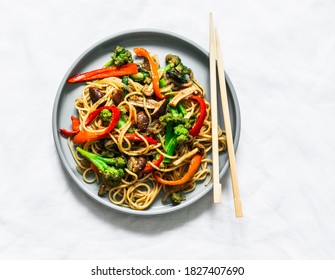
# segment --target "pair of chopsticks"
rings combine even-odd
[[[219,170],[218,132],[217,87],[217,74],[216,70],[218,70],[219,83],[220,89],[224,123],[226,132],[228,156],[229,160],[234,202],[235,210],[235,216],[239,218],[243,216],[238,186],[236,167],[235,154],[232,133],[229,111],[226,85],[225,80],[224,68],[219,39],[217,29],[214,30],[212,13],[210,13],[210,40],[209,44],[210,54],[210,90],[212,110],[211,109],[212,127],[212,142],[213,164],[213,187],[214,203],[220,203],[222,198],[222,188],[220,183]]]

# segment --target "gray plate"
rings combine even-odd
[[[130,49],[137,47],[143,47],[147,49],[151,52],[157,54],[163,65],[166,54],[171,53],[179,55],[185,64],[192,69],[198,82],[207,89],[206,99],[210,101],[209,88],[209,63],[208,52],[190,40],[169,32],[157,30],[134,30],[113,35],[98,42],[85,51],[73,64],[69,69],[61,82],[55,99],[53,111],[53,121],[52,119],[54,141],[59,155],[66,170],[73,179],[80,189],[96,201],[106,206],[115,210],[130,214],[141,215],[153,215],[166,213],[174,211],[190,205],[201,198],[212,189],[212,183],[205,187],[204,182],[198,184],[195,190],[191,193],[187,194],[187,199],[177,206],[167,205],[163,205],[159,196],[149,209],[142,211],[134,210],[114,205],[106,198],[102,198],[97,195],[98,185],[85,183],[76,169],[76,165],[67,145],[67,140],[59,134],[58,129],[63,128],[70,129],[70,115],[77,115],[73,105],[76,98],[80,97],[83,85],[82,83],[74,84],[70,84],[66,82],[67,78],[76,74],[102,67],[106,61],[108,61],[113,49],[117,45],[122,45]],[[236,151],[238,145],[240,133],[240,112],[237,97],[232,84],[226,75],[226,80],[233,133],[235,149]],[[220,153],[220,177],[222,177],[227,170],[229,165],[226,153]],[[219,108],[219,125],[224,128],[222,117],[222,112]]]

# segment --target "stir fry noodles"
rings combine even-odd
[[[205,89],[198,83],[192,70],[183,64],[180,57],[174,54],[166,54],[165,63],[161,64],[158,57],[143,48],[134,48],[135,63],[131,51],[117,45],[110,59],[103,68],[80,74],[68,79],[69,83],[84,82],[81,96],[74,101],[74,106],[77,112],[77,116],[72,116],[72,130],[60,129],[60,133],[68,139],[68,143],[77,165],[77,169],[87,183],[98,183],[98,196],[107,196],[112,203],[138,210],[143,210],[149,207],[160,193],[164,194],[161,202],[176,205],[186,199],[186,194],[194,190],[200,180],[208,184],[211,180],[211,171],[207,166],[212,163],[207,154],[211,149],[211,132],[210,105],[205,98]],[[219,150],[223,152],[226,148],[225,133],[219,127]]]

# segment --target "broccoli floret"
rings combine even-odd
[[[105,157],[102,159],[106,164],[114,166],[118,168],[124,168],[126,165],[127,161],[124,157],[120,156],[121,157],[105,158]]]
[[[174,127],[174,132],[177,137],[176,139],[178,143],[181,143],[186,141],[189,135],[189,131],[187,130],[183,124],[179,124],[178,126]]]
[[[167,108],[169,112],[159,118],[160,123],[166,126],[165,143],[165,150],[167,155],[172,156],[178,144],[182,143],[186,141],[189,135],[188,129],[190,129],[191,125],[189,122],[189,120],[184,117],[183,113],[176,108],[169,106]],[[164,160],[165,163],[170,162],[170,158],[166,157]]]
[[[166,55],[165,60],[167,64],[165,68],[164,67],[165,72],[170,70],[175,67],[181,63],[181,58],[180,60],[179,56],[171,54],[167,54],[169,55]]]
[[[122,46],[116,46],[115,50],[114,48],[114,52],[111,56],[111,60],[106,63],[104,67],[114,66],[118,66],[119,67],[125,64],[132,63],[133,61],[131,52],[124,47]]]
[[[123,157],[118,157],[113,159],[115,159],[115,166],[121,168],[125,167],[127,162],[125,158]]]
[[[125,173],[123,169],[124,168],[126,164],[126,160],[122,157],[112,158],[106,158],[93,153],[87,151],[77,146],[76,150],[83,156],[88,160],[94,164],[103,178],[106,182],[108,184],[112,186],[113,186],[117,183],[124,177]]]
[[[165,125],[169,122],[177,123],[181,123],[184,122],[184,118],[182,114],[173,115],[172,113],[166,113],[166,114],[160,117],[159,120],[163,125]]]
[[[111,111],[107,109],[103,109],[100,113],[99,116],[104,126],[105,124],[105,126],[109,125],[109,124],[111,120],[112,115]]]
[[[171,122],[175,125],[182,124],[188,129],[192,128],[191,127],[191,124],[188,119],[184,118],[182,114],[180,113],[177,114],[167,113],[166,114],[160,117],[159,120],[161,124],[166,125]]]
[[[171,200],[173,205],[177,205],[181,203],[181,201],[187,200],[186,199],[186,198],[184,194],[180,191],[173,193],[170,195]]]
[[[112,118],[112,113],[108,109],[104,109],[100,112],[99,116],[104,126],[108,126]],[[120,128],[125,126],[127,122],[127,118],[126,114],[127,110],[125,107],[122,106],[118,108],[121,113],[121,116],[117,124],[116,125],[117,128]],[[131,127],[127,130],[130,132],[134,131],[133,130],[133,128]]]
[[[173,132],[172,137],[167,143],[165,150],[167,155],[171,156],[173,155],[178,144],[181,144],[188,140],[189,133],[185,126],[183,124],[179,124],[173,128]],[[163,162],[170,162],[170,159],[168,158],[163,159],[166,160]]]
[[[164,68],[164,72],[173,80],[178,83],[186,83],[190,81],[191,69],[185,66],[182,62],[179,56],[171,54],[168,54],[165,59],[167,64],[168,65]]]
[[[118,182],[123,178],[125,173],[123,169],[119,168],[115,168],[114,166],[108,166],[110,167],[100,172],[104,179],[109,185],[113,185],[117,182]]]

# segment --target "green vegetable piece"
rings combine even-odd
[[[186,141],[189,135],[189,131],[186,129],[184,125],[180,124],[178,126],[174,127],[174,133],[177,137],[177,141],[178,143],[182,143]]]
[[[172,113],[166,113],[166,114],[160,117],[159,120],[163,125],[167,125],[170,122],[177,123],[181,123],[185,122],[183,117],[182,114],[173,115]]]
[[[127,162],[125,158],[123,157],[116,157],[114,158],[104,158],[102,159],[106,164],[114,166],[118,168],[123,168],[125,167]]]
[[[181,124],[180,124],[173,128],[174,132],[174,134],[172,138],[170,140],[166,147],[166,154],[170,156],[172,156],[173,155],[178,144],[182,144],[183,143],[188,139],[189,135],[189,133],[185,126]],[[165,162],[170,162],[170,158],[166,158],[162,161]]]
[[[127,86],[129,85],[129,76],[123,76],[122,79],[122,83]],[[123,87],[123,91],[126,96],[129,92],[126,88],[127,87]]]
[[[129,76],[123,76],[122,79],[122,83],[128,86],[129,84]]]
[[[121,114],[120,118],[116,126],[116,127],[120,129],[121,128],[123,128],[126,124],[128,120],[126,115],[127,111],[128,110],[124,107],[122,106],[117,108],[119,109],[119,110]],[[133,127],[129,127],[128,132],[134,132],[134,128]]]
[[[166,128],[165,143],[165,148],[167,148],[170,142],[174,135],[173,126],[173,122],[169,122],[166,124]]]
[[[187,111],[185,107],[179,102],[177,105],[177,108],[180,113],[185,117],[187,115]]]
[[[183,114],[179,113],[178,113],[175,115],[174,115],[171,113],[166,113],[166,114],[160,117],[159,120],[162,124],[167,126],[169,122],[171,122],[175,125],[182,124],[188,129],[192,128],[190,123],[189,120],[184,118]]]
[[[186,110],[182,105],[178,103],[177,107],[168,106],[167,108],[169,112],[159,118],[160,122],[164,125],[166,125],[165,146],[165,150],[168,155],[172,156],[178,144],[186,141],[189,135],[188,129],[190,129],[191,125],[188,120],[183,117],[187,114]],[[162,161],[166,163],[170,162],[170,158],[166,158]]]
[[[175,69],[167,72],[167,73],[171,79],[172,78],[175,81],[182,84],[187,83],[190,81],[190,71],[185,71],[179,72]]]
[[[171,54],[167,54],[169,55],[166,55],[165,60],[167,64],[165,68],[164,67],[164,72],[166,72],[174,68],[180,64],[181,62],[181,60],[179,56]]]
[[[111,60],[107,62],[104,66],[105,67],[115,66],[119,67],[125,64],[132,63],[133,61],[131,52],[124,47],[122,46],[116,46],[112,55],[111,56]]]
[[[179,191],[178,192],[172,193],[170,196],[171,200],[173,205],[179,205],[181,202],[182,201],[186,200],[186,196],[182,193],[184,192]]]
[[[159,81],[159,87],[162,88],[163,88],[169,85],[168,81],[164,78],[161,78]]]
[[[148,78],[151,82],[150,75],[148,72],[139,72],[130,76],[132,80],[133,79],[135,82],[144,83],[147,81]]]
[[[118,182],[124,177],[125,173],[123,169],[126,165],[126,161],[125,159],[121,157],[111,158],[106,158],[87,151],[77,146],[76,150],[83,156],[88,160],[95,165],[99,172],[102,176],[106,182],[106,183],[111,185],[115,185],[116,182]],[[114,166],[109,166],[112,165]]]
[[[186,83],[190,81],[191,69],[185,66],[182,62],[179,56],[171,54],[168,54],[165,59],[167,64],[164,69],[164,72],[173,80],[178,83]]]
[[[111,111],[107,109],[103,109],[100,113],[99,116],[102,121],[103,125],[108,126],[111,120],[112,116],[112,115]]]

